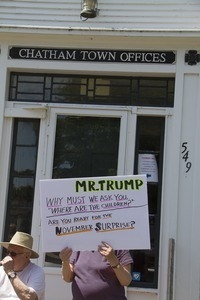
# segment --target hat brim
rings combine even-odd
[[[32,253],[31,254],[30,258],[34,259],[39,257],[39,254],[31,249],[20,244],[16,243],[4,242],[0,242],[0,245],[7,249],[8,249],[9,245],[14,245],[19,246],[28,250]]]

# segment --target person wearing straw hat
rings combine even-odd
[[[7,254],[0,262],[0,299],[3,300],[5,299],[14,300],[18,299],[23,300],[44,300],[45,284],[45,278],[43,269],[34,263],[32,263],[30,259],[35,259],[39,257],[38,253],[32,249],[33,241],[32,236],[26,233],[17,231],[9,242],[0,242],[0,245],[8,250]]]

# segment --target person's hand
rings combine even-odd
[[[73,251],[71,248],[65,247],[67,248],[65,248],[62,250],[61,251],[59,255],[59,256],[63,263],[64,262],[69,262],[70,257]]]
[[[1,259],[0,264],[3,266],[4,270],[7,274],[12,271],[13,271],[14,267],[14,262],[12,258],[10,257],[12,256],[7,256],[2,260]]]
[[[102,245],[99,245],[98,248],[99,253],[105,257],[110,264],[112,266],[116,266],[119,262],[116,256],[113,248],[107,243],[103,241],[102,240]]]

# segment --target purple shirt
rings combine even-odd
[[[72,284],[72,288],[73,300],[126,300],[124,287],[120,284],[116,276],[114,271],[104,256],[103,256],[97,251],[83,251],[79,252],[73,252],[70,259],[70,263],[74,264],[74,272],[75,276]],[[115,253],[120,263],[124,266],[133,262],[132,258],[128,250],[116,250]]]

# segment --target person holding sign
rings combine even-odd
[[[126,300],[124,286],[128,286],[132,280],[131,273],[131,265],[133,262],[132,258],[128,250],[114,250],[107,242],[102,242],[102,244],[98,246],[98,251],[79,251],[75,252],[70,248],[67,247],[62,250],[59,255],[62,262],[62,276],[64,281],[68,282],[72,282],[72,290],[73,300],[100,300],[104,299],[111,300]]]
[[[15,234],[9,242],[0,242],[0,245],[8,250],[7,254],[0,262],[0,299],[8,299],[12,300],[16,299],[27,300],[25,299],[34,300],[44,300],[45,282],[45,278],[44,274],[43,269],[30,261],[30,259],[34,259],[39,257],[38,253],[35,252],[32,248],[33,239],[31,235],[23,232],[16,232]]]

